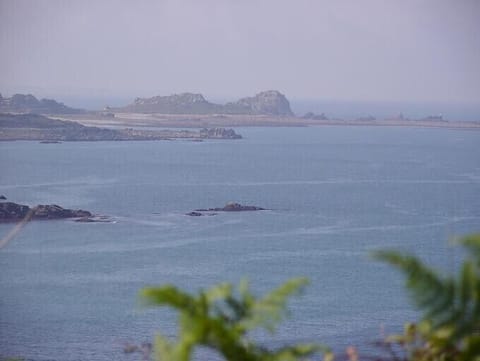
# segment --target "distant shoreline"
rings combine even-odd
[[[404,127],[439,128],[449,129],[480,130],[480,122],[468,121],[426,120],[389,119],[381,120],[362,119],[356,120],[345,120],[337,119],[321,120],[307,119],[295,117],[286,117],[262,115],[229,115],[217,114],[213,115],[171,114],[119,113],[115,113],[114,117],[104,117],[100,115],[91,113],[92,114],[50,116],[56,119],[75,121],[88,126],[117,127],[139,127],[162,128],[194,128],[217,127],[297,127],[320,126],[347,126]]]
[[[26,140],[39,141],[42,143],[57,143],[65,141],[129,141],[166,140],[181,139],[197,141],[201,141],[205,139],[242,139],[241,135],[237,134],[233,129],[227,129],[218,127],[186,130],[157,129],[153,130],[127,128],[119,129],[115,129],[103,127],[88,126],[75,121],[68,121],[46,117],[46,116],[35,114],[4,114],[0,113],[0,141],[7,141]]]

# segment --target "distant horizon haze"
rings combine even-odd
[[[331,119],[353,119],[372,116],[378,119],[387,119],[400,115],[410,119],[419,119],[431,116],[442,116],[445,120],[460,121],[480,121],[480,103],[427,102],[399,101],[352,100],[321,98],[293,98],[281,90],[275,89],[285,95],[290,104],[292,110],[296,116],[301,116],[308,112],[319,114],[323,113]],[[104,93],[94,93],[81,95],[68,93],[54,93],[37,89],[8,93],[0,90],[0,94],[4,97],[10,97],[15,94],[31,94],[39,99],[44,98],[52,99],[61,102],[70,107],[94,111],[102,110],[106,107],[121,107],[132,103],[138,95],[129,95],[117,96]],[[266,89],[250,94],[244,94],[237,97],[213,96],[200,92],[208,102],[220,104],[237,101],[241,98],[253,96],[263,91],[272,89]],[[193,93],[187,90],[183,92],[145,95],[140,97],[165,96],[182,93]]]
[[[379,119],[391,118],[401,114],[406,118],[419,119],[431,116],[443,116],[445,120],[460,121],[480,121],[480,104],[460,104],[440,102],[399,102],[377,101],[361,101],[326,99],[308,99],[292,98],[282,92],[288,99],[292,110],[296,116],[301,116],[308,112],[319,114],[323,113],[331,119],[354,119],[362,117],[373,116]],[[131,96],[124,96],[92,95],[88,96],[52,94],[45,97],[34,92],[30,93],[38,98],[50,98],[63,103],[69,107],[85,109],[91,111],[103,110],[105,106],[116,107],[121,107],[132,103],[135,97]],[[224,104],[231,101],[235,101],[244,96],[252,96],[257,93],[236,97],[210,97],[205,94],[201,93],[210,103]],[[5,98],[14,94],[1,93]],[[172,95],[170,94],[158,94],[150,96],[163,95]]]
[[[480,1],[425,0],[421,1],[342,0],[333,2],[321,0],[276,1],[186,0],[146,0],[141,2],[119,1],[0,0],[0,92],[7,94],[28,92],[40,97],[71,98],[147,97],[185,92],[201,93],[208,99],[226,98],[231,99],[253,95],[266,89],[278,89],[290,99],[317,99],[353,102],[400,102],[480,105]]]

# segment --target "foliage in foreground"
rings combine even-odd
[[[270,350],[255,343],[247,337],[249,332],[257,328],[263,328],[273,333],[285,312],[287,298],[302,291],[308,281],[303,278],[290,280],[261,298],[257,298],[250,292],[247,281],[242,281],[236,289],[230,283],[221,284],[205,291],[200,291],[196,296],[186,293],[170,285],[157,288],[146,288],[141,291],[142,298],[153,305],[174,307],[179,313],[179,333],[176,341],[171,341],[161,335],[156,336],[154,348],[155,359],[165,361],[189,361],[195,346],[204,346],[214,350],[223,356],[225,360],[234,361],[292,361],[306,358],[320,351],[325,351],[321,346],[314,344],[299,344],[285,347],[275,350]],[[325,358],[330,357],[328,351]]]
[[[398,345],[404,350],[406,359],[414,361],[480,361],[480,235],[472,235],[458,241],[467,251],[467,257],[456,277],[449,275],[443,275],[427,266],[416,257],[392,251],[380,251],[375,254],[376,258],[387,262],[402,271],[406,278],[406,286],[410,293],[415,304],[423,313],[422,320],[417,324],[406,324],[404,334],[389,337],[385,342]],[[401,358],[393,357],[398,360]]]
[[[144,300],[153,305],[172,307],[179,312],[179,332],[176,342],[159,335],[155,339],[155,358],[160,361],[189,361],[195,346],[205,346],[216,351],[229,361],[292,361],[301,360],[320,352],[324,352],[324,360],[333,360],[333,354],[324,347],[314,344],[295,345],[275,350],[270,350],[255,343],[248,338],[248,333],[258,327],[273,332],[284,314],[288,297],[301,291],[307,283],[306,279],[292,279],[262,298],[256,298],[250,291],[247,283],[243,281],[236,289],[230,284],[222,284],[192,296],[170,285],[157,288],[145,288],[141,293]],[[394,361],[480,361],[480,235],[472,235],[458,241],[467,250],[467,256],[457,275],[444,275],[430,268],[416,257],[392,251],[380,251],[375,253],[375,257],[392,265],[402,271],[406,277],[406,285],[416,305],[424,314],[419,324],[407,323],[403,334],[390,336],[384,342]],[[359,360],[355,349],[351,347],[347,355],[349,360]],[[399,348],[403,351],[400,356],[395,352]],[[381,360],[386,358],[380,357],[372,359]]]

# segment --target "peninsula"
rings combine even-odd
[[[213,128],[220,129],[228,127],[321,126],[379,126],[441,128],[480,130],[480,121],[451,121],[438,116],[428,116],[418,119],[408,119],[402,115],[379,119],[372,116],[363,116],[351,119],[340,119],[332,118],[323,113],[317,114],[309,112],[303,115],[295,115],[290,108],[290,103],[285,95],[276,90],[261,91],[255,95],[224,104],[217,104],[209,101],[201,94],[188,92],[164,96],[160,95],[135,99],[128,105],[117,107],[106,106],[103,110],[93,111],[72,108],[51,99],[38,99],[31,95],[16,94],[9,98],[0,96],[0,112],[16,114],[31,113],[47,115],[57,120],[74,121],[83,125],[102,128],[103,137],[96,128],[96,136],[86,135],[72,137],[76,139],[95,138],[99,140],[138,140],[172,138],[203,138],[199,135],[171,131],[167,134],[145,133],[138,128]],[[132,129],[120,131],[110,129],[122,127]],[[57,135],[55,139],[63,138]],[[227,134],[226,138],[233,139]],[[212,132],[203,132],[204,135]],[[218,129],[215,134],[219,134]]]
[[[240,139],[241,135],[237,134],[233,129],[217,128],[205,128],[198,130],[140,130],[131,128],[121,129],[112,129],[87,126],[71,121],[65,121],[46,117],[42,115],[34,114],[0,114],[0,141],[23,140],[37,140],[43,143],[54,143],[62,141],[106,141],[155,140],[188,139],[192,140],[215,139]]]

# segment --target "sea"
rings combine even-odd
[[[65,142],[57,145],[21,141],[0,143],[0,192],[11,201],[27,205],[54,204],[107,216],[111,223],[80,223],[69,220],[29,222],[0,252],[0,357],[17,357],[33,361],[142,360],[140,353],[124,354],[125,345],[152,342],[157,332],[173,338],[177,331],[176,314],[167,308],[146,307],[139,298],[139,291],[146,286],[172,284],[191,293],[224,282],[235,283],[247,278],[254,293],[260,296],[294,277],[307,277],[311,282],[302,295],[290,299],[288,316],[273,335],[259,331],[250,336],[263,345],[273,348],[300,342],[316,342],[327,345],[341,355],[349,344],[358,348],[360,357],[377,352],[374,342],[389,334],[400,332],[404,323],[420,318],[405,290],[403,277],[395,269],[372,258],[374,250],[391,249],[413,253],[441,272],[455,272],[465,255],[451,240],[480,230],[480,131],[402,127],[322,127],[288,128],[235,128],[244,138],[239,140],[111,142]],[[185,214],[195,209],[221,207],[230,202],[263,207],[266,211],[221,213],[213,216],[192,217]],[[219,357],[200,349],[195,355],[196,360],[215,360]],[[5,237],[15,225],[0,223],[0,237]]]

